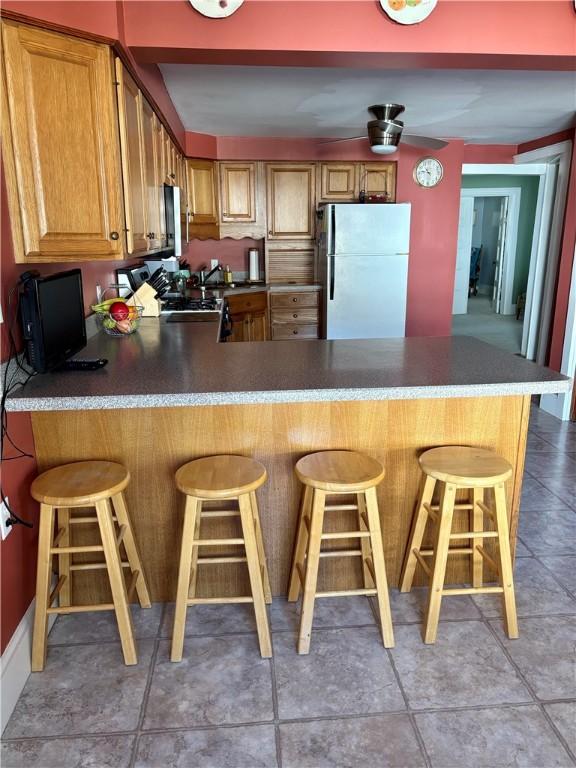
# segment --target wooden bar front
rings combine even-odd
[[[397,586],[418,488],[420,474],[417,459],[422,450],[441,445],[470,445],[493,449],[510,462],[515,469],[507,488],[512,548],[515,543],[530,403],[529,396],[336,402],[43,412],[34,412],[32,416],[39,471],[64,463],[90,459],[106,459],[121,462],[130,470],[131,480],[126,495],[153,601],[174,601],[184,503],[172,480],[178,467],[191,459],[221,453],[250,455],[265,464],[270,479],[257,495],[274,596],[286,594],[300,492],[293,470],[294,463],[306,453],[330,449],[347,449],[365,452],[383,463],[387,475],[377,491],[390,586]],[[200,570],[199,595],[248,594],[248,581],[242,565],[206,565]],[[324,558],[321,567],[321,589],[335,589],[361,585],[360,558]],[[74,600],[79,603],[110,598],[101,573],[80,571],[75,573]],[[450,559],[446,578],[451,584],[469,581],[468,557],[456,555]],[[94,537],[93,526],[74,526],[75,537]],[[332,512],[327,525],[346,531],[346,519],[332,519]],[[206,523],[229,532],[230,520]],[[468,527],[463,516],[460,529]],[[206,532],[221,532],[215,527]]]

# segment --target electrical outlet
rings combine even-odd
[[[213,269],[218,266],[219,262],[219,260],[217,259],[211,259],[211,261],[210,268]]]
[[[6,503],[2,499],[0,506],[0,528],[1,536],[2,540],[6,539],[11,532],[13,526],[7,524],[7,521],[11,516],[6,504],[7,503],[9,504],[9,500],[6,496]]]

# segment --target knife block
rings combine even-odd
[[[129,305],[142,306],[143,308],[142,316],[147,317],[160,317],[161,305],[159,300],[155,298],[156,292],[148,283],[144,283],[137,290],[126,302]]]

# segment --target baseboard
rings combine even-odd
[[[15,631],[0,659],[0,734],[2,734],[10,718],[31,671],[31,655],[35,600],[34,598]],[[48,632],[52,627],[57,615],[50,615],[48,623]]]

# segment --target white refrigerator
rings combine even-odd
[[[318,273],[323,289],[323,339],[357,339],[399,337],[405,336],[406,309],[411,205],[407,203],[395,204],[339,204],[325,204],[319,209],[318,246]]]

